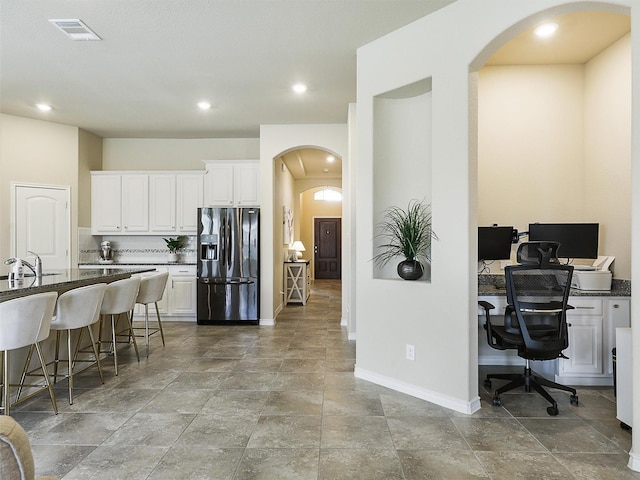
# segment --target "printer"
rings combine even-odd
[[[599,256],[594,262],[592,266],[584,265],[575,265],[573,274],[571,287],[583,291],[611,291],[612,271],[611,267],[615,259],[613,256]]]

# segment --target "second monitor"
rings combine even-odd
[[[478,261],[502,260],[506,260],[510,259],[511,253],[511,247],[514,236],[514,228],[511,226],[491,226],[489,227],[478,227]]]

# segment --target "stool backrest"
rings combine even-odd
[[[66,292],[59,296],[56,307],[56,314],[50,327],[55,330],[75,329],[88,326],[98,321],[101,308],[107,286],[106,282],[77,288]]]
[[[49,336],[51,322],[54,311],[57,296],[57,292],[46,292],[10,300],[0,303],[0,351],[12,350],[33,344],[44,340]]]
[[[141,280],[139,276],[135,276],[130,278],[116,281],[108,284],[105,293],[100,313],[103,314],[118,314],[126,312],[130,312],[134,308]]]
[[[142,278],[136,303],[143,304],[147,304],[157,302],[161,300],[165,289],[169,274],[167,271]]]

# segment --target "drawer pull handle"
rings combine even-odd
[[[585,309],[592,310],[596,308],[592,306],[587,307],[589,306],[577,306],[579,307],[575,307],[575,309]]]

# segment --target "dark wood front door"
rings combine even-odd
[[[314,223],[314,279],[341,279],[341,218],[315,218]]]

